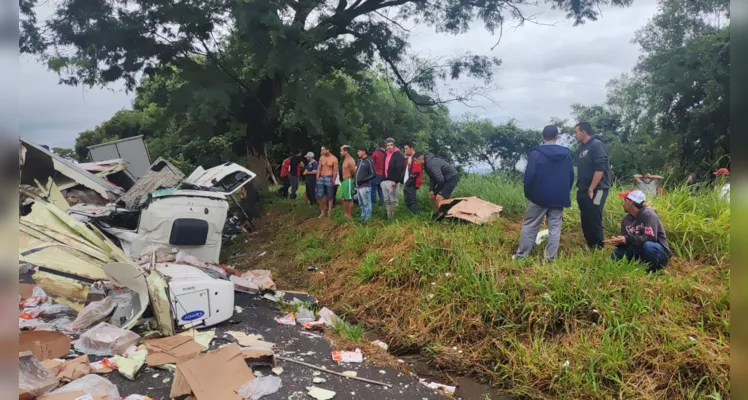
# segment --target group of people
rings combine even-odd
[[[296,198],[299,184],[299,177],[303,175],[306,189],[306,201],[310,204],[318,204],[320,211],[319,219],[330,214],[334,205],[338,190],[342,188],[342,205],[345,217],[352,218],[354,195],[361,209],[361,222],[367,222],[371,217],[373,204],[385,205],[388,219],[394,218],[398,207],[399,186],[403,186],[406,207],[414,213],[418,212],[417,198],[424,172],[429,178],[429,194],[433,207],[437,210],[443,201],[450,198],[459,181],[459,175],[456,169],[447,162],[432,155],[418,152],[412,142],[404,142],[404,154],[397,146],[394,139],[388,137],[379,148],[371,149],[361,146],[356,148],[357,161],[352,156],[353,148],[347,145],[341,146],[342,167],[337,157],[325,146],[321,147],[321,155],[317,161],[313,152],[308,152],[302,159],[300,150],[286,158],[281,165],[280,175],[282,182],[280,193],[282,197]]]
[[[647,264],[649,271],[655,271],[665,267],[671,254],[665,231],[656,212],[647,205],[645,191],[652,195],[656,194],[658,184],[662,178],[648,174],[634,177],[639,188],[617,195],[622,198],[625,215],[621,222],[619,235],[605,239],[603,225],[603,210],[611,185],[609,159],[606,146],[594,133],[589,123],[581,122],[575,126],[574,136],[578,143],[577,158],[576,200],[580,210],[582,232],[588,247],[601,248],[607,243],[616,247],[612,255],[614,259],[629,258],[638,259]],[[563,209],[571,206],[570,192],[574,185],[575,177],[570,148],[556,144],[559,133],[556,126],[550,125],[543,129],[543,142],[529,154],[524,177],[524,190],[528,203],[521,232],[519,247],[513,258],[518,259],[526,257],[534,246],[541,223],[545,218],[549,233],[548,243],[545,250],[545,258],[551,262],[556,258],[560,241],[563,213]]]
[[[420,188],[424,172],[429,178],[429,194],[434,208],[438,210],[443,201],[450,198],[459,181],[459,175],[454,166],[439,158],[416,151],[412,142],[404,142],[404,155],[391,137],[379,148],[371,150],[364,147],[356,148],[358,160],[353,160],[351,147],[346,145],[339,148],[343,166],[325,145],[321,149],[321,156],[317,162],[313,152],[309,152],[302,159],[300,151],[286,158],[281,167],[282,195],[296,197],[300,175],[305,178],[306,198],[309,203],[319,205],[321,218],[332,211],[338,187],[342,187],[343,210],[346,218],[352,218],[354,195],[361,209],[361,220],[366,223],[371,217],[373,204],[385,205],[388,219],[393,219],[397,210],[399,187],[404,186],[404,197],[407,208],[417,213],[417,192]],[[659,215],[646,203],[647,196],[654,196],[661,192],[661,176],[649,174],[633,176],[636,189],[619,194],[625,214],[620,224],[620,234],[606,239],[603,226],[603,211],[611,184],[610,164],[606,147],[599,137],[595,135],[589,123],[581,122],[575,125],[574,136],[579,144],[577,152],[576,200],[580,211],[582,233],[589,248],[602,248],[606,243],[615,246],[612,257],[616,259],[631,258],[643,261],[651,272],[664,268],[672,254]],[[549,236],[544,257],[550,261],[555,260],[559,247],[564,209],[571,206],[570,192],[575,181],[571,150],[556,143],[559,136],[557,126],[549,125],[542,130],[543,142],[529,154],[524,175],[524,192],[528,202],[521,231],[519,246],[512,259],[523,259],[533,250],[542,221],[546,220]],[[727,175],[727,169],[721,168],[714,175]],[[696,181],[690,176],[689,186]]]

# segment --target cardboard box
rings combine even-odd
[[[146,361],[149,366],[158,366],[166,364],[177,364],[185,362],[195,357],[202,352],[205,348],[196,342],[191,337],[178,335],[159,339],[148,340],[144,342],[148,351]]]
[[[29,351],[33,353],[36,358],[40,361],[62,357],[70,352],[71,344],[70,337],[62,333],[54,331],[21,331],[19,334],[19,352]]]
[[[39,361],[30,351],[19,352],[19,400],[31,400],[55,388],[58,384],[57,380]]]
[[[33,284],[19,283],[19,293],[23,301],[24,300],[25,300],[31,297],[32,297],[33,290],[37,285]]]
[[[177,371],[175,375],[170,398],[188,394],[193,394],[197,400],[210,400],[214,399],[229,400],[243,400],[236,392],[242,385],[255,378],[245,361],[240,347],[234,343],[201,355],[185,362],[177,364]]]

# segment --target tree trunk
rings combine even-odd
[[[246,128],[248,168],[258,176],[252,181],[255,188],[260,191],[267,191],[269,175],[267,169],[266,144],[271,141],[274,136],[277,119],[277,100],[281,94],[283,85],[283,77],[275,73],[274,77],[265,77],[258,85],[256,92],[248,94],[245,100],[242,114],[243,120],[246,124]]]

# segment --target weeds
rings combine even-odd
[[[364,338],[365,331],[363,326],[346,322],[343,318],[338,318],[334,324],[332,328],[334,333],[352,342],[361,342]]]
[[[315,264],[326,273],[312,275],[309,288],[323,303],[376,330],[393,351],[419,349],[444,370],[474,373],[520,397],[539,398],[714,399],[729,397],[730,312],[729,294],[730,274],[730,207],[710,190],[694,196],[680,188],[650,201],[663,222],[674,256],[664,271],[648,275],[642,263],[610,260],[610,249],[591,251],[584,246],[576,204],[566,210],[559,258],[553,263],[542,262],[542,245],[521,263],[510,260],[518,242],[521,216],[526,205],[521,184],[491,176],[468,176],[457,185],[456,196],[476,195],[505,207],[502,220],[483,226],[446,221],[432,224],[427,213],[413,217],[401,206],[398,220],[382,221],[383,210],[375,207],[375,219],[366,225],[346,221],[306,219],[276,237],[282,249],[296,248],[296,262]],[[627,188],[612,189],[604,211],[605,235],[617,235],[623,211],[616,193]],[[351,340],[363,340],[363,326],[343,323],[333,329]],[[290,201],[280,201],[273,205],[284,218],[313,212],[302,207],[288,214]],[[419,192],[420,206],[429,211],[426,189]],[[275,275],[298,274],[298,265],[289,270],[274,271]],[[261,260],[273,268],[272,255]]]

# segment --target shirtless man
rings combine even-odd
[[[321,213],[319,218],[323,218],[325,213],[325,208],[327,205],[327,212],[329,217],[333,206],[334,186],[335,178],[338,174],[338,159],[331,154],[327,146],[321,147],[321,156],[319,162],[319,166],[317,174],[316,191],[316,197],[319,203]]]
[[[353,210],[353,195],[354,187],[353,178],[355,174],[356,168],[355,162],[350,154],[350,146],[345,145],[340,148],[340,153],[343,158],[342,173],[342,177],[343,179],[341,184],[343,201],[343,208],[345,217],[351,219]]]

